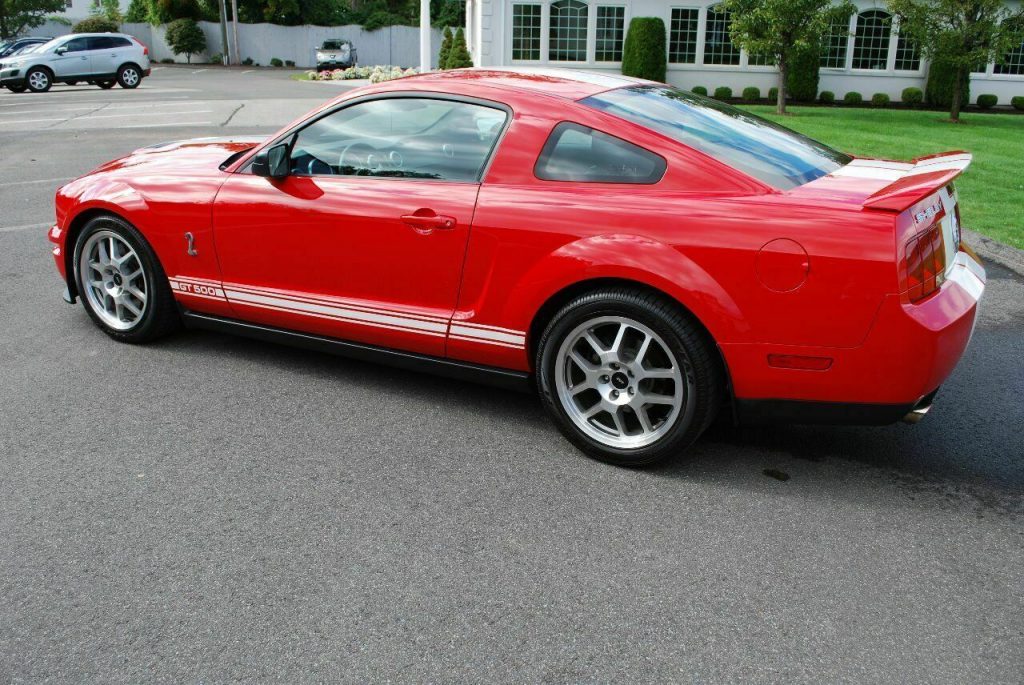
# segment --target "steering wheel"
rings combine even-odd
[[[357,143],[350,144],[344,148],[339,157],[339,167],[342,168],[349,166],[356,168],[364,168],[374,171],[380,168],[380,162],[375,160],[376,149],[372,146],[366,143]],[[350,162],[346,162],[348,155],[363,155],[361,160]],[[361,166],[358,162],[362,162]]]

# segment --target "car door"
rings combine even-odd
[[[118,42],[126,40],[111,36],[101,36],[90,38],[90,48],[93,71],[94,75],[111,75],[115,74],[120,63],[118,51]]]
[[[67,78],[73,76],[88,76],[94,73],[92,61],[92,55],[89,37],[77,37],[69,40],[56,48],[52,57],[47,63],[52,69],[57,79]]]
[[[415,97],[384,96],[342,105],[282,138],[290,144],[289,175],[279,180],[253,174],[251,168],[232,175],[216,197],[213,214],[215,241],[227,299],[240,319],[430,355],[444,355],[448,323],[456,305],[463,261],[482,174],[508,116],[506,110],[496,105],[435,96]]]

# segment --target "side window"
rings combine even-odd
[[[110,47],[114,48],[118,48],[131,47],[132,43],[129,39],[121,37],[112,37],[109,39],[111,43]]]
[[[331,175],[432,179],[465,182],[478,182],[506,119],[506,113],[500,109],[468,103],[426,98],[390,98],[359,103],[334,112],[298,132],[291,151],[291,173],[298,175],[326,176]]]
[[[89,39],[89,50],[99,50],[108,49],[114,47],[114,40],[109,37],[93,37]]]
[[[63,45],[68,49],[65,51],[69,53],[74,52],[81,52],[89,49],[88,39],[84,37],[80,38],[76,38],[68,41]]]
[[[535,175],[542,180],[562,181],[641,184],[653,184],[658,182],[666,171],[666,162],[661,156],[611,135],[577,124],[564,122],[555,126],[546,143],[535,166]]]

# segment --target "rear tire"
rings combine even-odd
[[[86,310],[97,326],[113,339],[128,343],[145,343],[156,339],[178,328],[180,319],[167,277],[149,244],[137,229],[119,217],[105,215],[89,220],[75,242],[73,257],[75,283]]]
[[[142,80],[141,70],[133,64],[127,64],[120,67],[117,74],[117,82],[122,88],[129,89],[133,89],[139,86]]]
[[[562,433],[586,454],[607,463],[624,466],[642,466],[675,458],[698,438],[715,417],[722,404],[725,380],[716,345],[704,328],[677,303],[661,295],[630,288],[607,288],[577,297],[562,308],[548,324],[540,340],[535,364],[538,386],[544,406]]]
[[[27,72],[25,78],[25,84],[30,91],[37,93],[47,92],[52,86],[52,75],[46,68],[40,67],[34,67]]]

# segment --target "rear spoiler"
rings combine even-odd
[[[950,183],[968,167],[972,160],[972,154],[961,151],[926,156],[916,159],[910,164],[883,162],[885,170],[891,172],[895,180],[866,198],[863,202],[864,208],[901,212]],[[866,159],[862,164],[867,166],[872,163]],[[850,165],[857,164],[861,160],[855,160]]]

